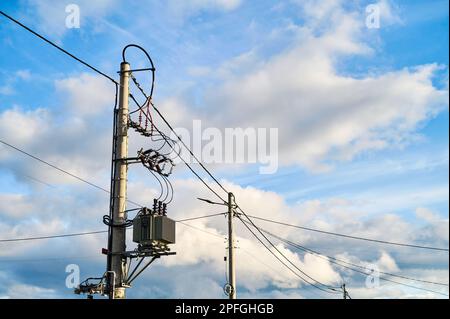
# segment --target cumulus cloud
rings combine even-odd
[[[291,48],[267,59],[255,58],[253,53],[252,63],[259,66],[246,72],[228,73],[223,85],[206,93],[205,105],[212,105],[216,107],[204,108],[194,117],[202,119],[212,127],[224,128],[229,127],[275,127],[279,129],[279,159],[282,165],[297,164],[314,171],[326,171],[341,161],[348,161],[363,153],[379,151],[391,147],[401,147],[417,139],[417,129],[448,106],[448,89],[437,89],[433,84],[433,79],[440,66],[433,64],[410,67],[377,74],[368,74],[358,77],[340,72],[340,59],[373,54],[375,49],[363,40],[365,29],[362,16],[344,10],[337,2],[331,1],[318,6],[306,2],[303,8],[312,21],[327,21],[326,28],[322,28],[310,22],[298,27],[297,35]],[[183,120],[178,125],[189,128],[193,125]],[[178,102],[178,110],[183,113],[187,106]],[[172,102],[172,109],[177,105]]]
[[[45,157],[46,160],[75,174],[82,176],[100,176],[108,171],[108,162],[110,158],[111,120],[105,121],[105,114],[108,118],[112,117],[114,98],[114,87],[97,76],[82,74],[77,77],[71,77],[55,81],[57,105],[53,108],[42,107],[27,111],[24,107],[16,105],[0,112],[0,135],[4,140],[37,156]],[[21,157],[17,158],[17,152],[1,144],[0,161],[12,170],[20,180],[25,176],[30,176],[51,184],[59,182],[70,183],[74,180],[58,173],[41,164],[29,165],[28,159]]]
[[[5,295],[0,296],[0,298],[11,299],[52,299],[59,298],[59,294],[55,290],[51,289],[44,288],[36,286],[21,284],[15,284],[8,288]]]
[[[55,81],[55,87],[58,93],[63,96],[68,109],[74,114],[80,116],[92,115],[104,112],[107,109],[112,110],[110,91],[111,93],[111,82],[106,82],[103,78],[85,73],[78,76],[63,79]]]
[[[441,242],[448,242],[449,238],[449,221],[448,217],[444,218],[440,216],[431,210],[424,207],[420,207],[416,209],[416,216],[425,221],[427,225],[423,227],[422,232],[422,236],[424,240],[429,239],[430,235],[433,237],[437,236]]]
[[[211,218],[188,222],[189,226],[177,223],[177,243],[171,248],[178,254],[157,261],[135,284],[136,296],[215,298],[221,298],[225,271],[223,258],[226,254],[226,220],[219,216]],[[420,241],[420,229],[399,218],[394,220],[390,217],[369,218],[363,215],[354,220],[340,220],[332,203],[348,207],[353,203],[332,198],[329,204],[318,202],[302,205],[311,211],[305,215],[299,205],[287,205],[279,194],[252,188],[244,188],[228,182],[227,187],[240,194],[239,204],[247,213],[307,226],[313,226],[332,231],[340,231],[352,234],[369,234],[375,238]],[[15,213],[12,209],[29,205],[36,214],[33,222],[28,223],[5,219],[0,224],[0,233],[9,238],[70,232],[76,230],[91,230],[104,229],[100,221],[107,208],[107,197],[99,193],[90,201],[81,201],[91,189],[82,189],[79,194],[61,198],[61,204],[55,200],[59,194],[41,201],[38,194],[5,202],[0,212],[4,218]],[[237,247],[237,269],[240,292],[245,296],[301,297],[307,285],[278,261],[236,220]],[[365,243],[309,234],[299,230],[254,220],[258,226],[318,251],[362,266],[375,264],[383,271],[394,273],[401,272],[398,263],[416,264],[420,256],[389,247],[369,246]],[[285,246],[272,237],[275,246],[298,267],[318,281],[335,286],[350,280],[354,297],[387,297],[424,296],[413,290],[398,289],[384,283],[380,289],[368,292],[359,288],[364,282],[364,277],[336,266],[326,259]],[[48,258],[54,256],[100,256],[100,248],[106,246],[106,237],[102,235],[67,239],[14,243],[14,249],[1,251],[4,258]],[[195,198],[209,195],[201,183],[194,180],[177,179],[174,184],[177,196],[169,211],[170,217],[178,219],[212,214],[210,205],[200,205]],[[424,274],[422,269],[416,270],[402,267],[401,273],[420,278],[434,278],[439,281],[446,281],[440,269],[446,260],[432,259],[430,254],[426,259],[426,264],[433,262],[437,269]],[[103,265],[100,259],[81,259],[76,262],[82,267],[83,274],[89,276],[104,272]],[[146,200],[144,194],[155,191],[131,182],[129,196]],[[393,225],[406,225],[395,231],[386,231]],[[62,280],[50,289],[64,289]],[[158,290],[148,288],[141,290],[143,286],[160,286]],[[135,245],[129,239],[127,246],[130,250]],[[64,278],[64,272],[60,265],[59,276]]]

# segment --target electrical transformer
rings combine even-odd
[[[166,216],[161,215],[145,214],[139,214],[133,221],[133,241],[140,244],[145,246],[159,243],[164,244],[175,244],[175,221],[171,219]]]

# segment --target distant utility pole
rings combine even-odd
[[[229,284],[231,287],[229,295],[229,299],[236,299],[236,285],[234,256],[234,252],[235,244],[234,237],[233,220],[235,213],[235,200],[234,195],[230,192],[228,195],[228,258],[229,280]]]
[[[111,224],[111,239],[109,242],[108,252],[110,255],[110,263],[108,263],[109,281],[109,299],[125,299],[125,291],[124,280],[126,277],[127,268],[126,259],[123,255],[126,249],[126,228],[122,226],[126,223],[126,212],[127,173],[128,167],[127,163],[128,151],[128,116],[129,110],[128,106],[129,90],[130,65],[126,62],[121,62],[120,74],[119,105],[116,122],[117,128],[115,139],[114,174],[113,204],[113,210]]]
[[[343,293],[343,299],[347,299],[347,295],[348,296],[345,283],[342,285]]]

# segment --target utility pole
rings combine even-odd
[[[129,90],[130,65],[126,62],[122,62],[120,66],[119,106],[117,116],[117,132],[115,138],[114,179],[114,183],[113,196],[114,200],[111,231],[111,247],[108,248],[111,260],[108,271],[112,274],[109,278],[109,285],[110,289],[109,294],[109,299],[125,299],[125,288],[123,284],[126,277],[126,259],[123,255],[126,249],[126,228],[123,226],[126,221],[126,208],[127,176],[128,164],[127,166],[128,148],[128,116],[129,110],[128,106]]]
[[[176,255],[168,246],[174,244],[176,230],[175,221],[167,217],[167,202],[155,198],[153,210],[143,206],[136,209],[127,210],[127,180],[128,166],[132,164],[141,164],[151,171],[157,173],[166,179],[171,173],[174,165],[171,159],[157,151],[162,148],[137,151],[137,157],[128,157],[128,129],[131,128],[145,137],[152,137],[153,130],[147,130],[147,119],[153,129],[153,123],[149,114],[150,100],[147,98],[147,111],[145,127],[141,125],[141,116],[139,116],[139,123],[133,121],[130,116],[129,107],[129,83],[131,78],[136,86],[147,97],[138,82],[133,76],[131,72],[154,71],[153,63],[144,48],[130,43],[122,51],[123,61],[120,65],[120,83],[116,87],[118,98],[114,110],[111,172],[110,205],[109,215],[103,215],[103,223],[108,226],[108,249],[102,248],[102,254],[107,254],[107,264],[106,271],[102,277],[91,277],[83,281],[73,291],[77,294],[86,293],[91,300],[94,294],[106,295],[111,299],[126,299],[126,289],[131,287],[131,283],[154,261],[163,256]],[[132,70],[125,58],[125,51],[130,47],[137,47],[145,53],[151,62],[152,68],[148,68]],[[128,251],[126,249],[126,228],[133,226],[133,242],[137,243],[137,247]],[[132,220],[128,219],[128,211],[140,210]],[[152,258],[141,267],[143,260],[148,257]],[[139,261],[131,268],[133,258]],[[141,106],[137,111],[144,112]]]
[[[229,294],[229,299],[236,299],[236,281],[235,275],[234,252],[235,244],[234,237],[233,220],[235,212],[234,213],[235,206],[235,202],[234,195],[230,192],[228,195],[228,259],[229,279],[229,283],[231,287],[231,290]]]
[[[347,294],[345,282],[342,286],[343,292],[343,299],[347,299]]]

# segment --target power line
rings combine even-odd
[[[2,15],[11,21],[15,23],[39,38],[62,52],[75,60],[81,63],[95,72],[99,74],[108,79],[117,85],[119,84],[119,83],[109,76],[78,57],[59,46],[47,38],[28,27],[17,20],[13,18],[4,12],[0,10],[0,14]]]
[[[289,270],[303,281],[312,286],[322,291],[329,293],[336,293],[336,289],[328,286],[318,281],[307,274],[290,261],[269,239],[265,236],[251,220],[247,217],[252,225],[257,229],[271,246],[282,256],[295,268],[299,271],[304,275],[309,278],[314,282],[318,283],[318,284],[326,287],[326,289],[322,288],[322,287],[310,282],[295,271],[288,265],[284,262],[269,248],[265,242],[261,240],[258,235],[256,235],[254,231],[245,223],[239,215],[237,217],[242,221],[244,225],[259,242],[279,261]]]
[[[229,193],[228,192],[224,187],[212,174],[203,164],[202,162],[198,160],[198,159],[193,152],[184,142],[176,133],[172,126],[170,124],[157,108],[155,106],[152,102],[151,104],[153,108],[172,132],[176,135],[178,139],[182,144],[205,171],[225,193]]]
[[[180,222],[180,224],[194,229],[198,231],[203,232],[209,235],[217,238],[223,240],[223,236],[218,235],[213,233],[197,227],[183,222]],[[269,250],[275,257],[278,261],[279,261],[291,271],[294,275],[298,277],[303,281],[307,282],[309,285],[309,282],[305,281],[302,277],[291,268],[287,265],[276,255],[269,249]],[[241,249],[244,251],[251,257],[258,262],[273,270],[275,270],[274,269],[257,258],[249,253],[246,249]],[[267,248],[264,242],[261,242],[259,238],[254,234],[250,228],[249,231],[253,233],[256,238],[260,241],[261,244]],[[323,289],[319,287],[318,289],[323,290]],[[312,286],[316,286],[313,283]],[[327,291],[325,291],[329,293],[331,292]]]
[[[64,53],[98,73],[107,78],[117,85],[119,84],[113,79],[107,75],[70,53],[52,42],[11,17],[0,11],[0,13],[23,28],[30,32],[41,39],[58,49]],[[178,139],[200,165],[207,173],[220,187],[224,192],[229,193],[221,184],[212,174],[197,158],[187,145],[186,145],[177,134]],[[155,110],[172,132],[176,135],[175,131],[170,124],[156,107],[152,103],[152,105]],[[222,198],[206,184],[200,176],[183,160],[185,163],[198,178],[215,194],[224,202],[227,202]],[[49,165],[69,175],[98,188],[97,185],[91,183],[79,178],[76,176],[60,169],[52,165]],[[43,239],[36,237],[32,239]],[[141,48],[144,52],[148,55],[145,50]],[[36,159],[41,160],[33,156],[32,157]],[[49,163],[42,161],[48,165]],[[29,156],[32,154],[26,154]],[[100,189],[105,190],[101,188],[101,186]]]
[[[0,11],[2,15],[31,33],[59,50],[70,57],[86,66],[92,70],[108,79],[113,82],[116,86],[116,91],[119,83],[109,76],[78,57],[59,46],[42,35],[38,33],[12,17],[2,11]],[[174,130],[170,124],[156,107],[151,103],[153,107],[158,114],[163,120],[166,124],[177,137],[178,139],[194,158],[208,174],[227,194],[228,192],[221,184],[212,174],[198,159],[190,149],[181,139],[178,135],[176,135]],[[223,201],[227,202],[213,190],[211,188],[191,167],[187,162],[183,160],[190,170],[219,198]],[[149,55],[145,50],[141,48],[147,56]],[[143,206],[135,203],[134,204],[141,207]],[[153,70],[153,63],[150,58]]]
[[[102,233],[106,233],[109,231],[105,230],[99,230],[97,231],[93,231],[74,233],[64,234],[50,235],[46,236],[26,237],[20,238],[4,239],[0,239],[0,242],[10,242],[29,241],[34,240],[51,239],[56,238],[73,237],[78,236],[93,235]],[[175,220],[175,222],[180,223],[184,223],[185,221],[189,221],[201,219],[218,216],[221,215],[225,215],[222,213],[219,213],[215,214],[207,215],[177,220]]]
[[[432,250],[441,251],[449,251],[449,248],[443,248],[419,245],[402,243],[387,241],[355,236],[338,233],[331,232],[302,226],[290,224],[283,222],[273,220],[255,216],[247,215],[256,219],[281,225],[292,227],[304,230],[310,231],[336,236],[352,239],[367,241],[379,243],[399,246],[415,248]]]
[[[179,221],[177,221],[181,224],[188,227],[193,228],[193,229],[207,234],[218,239],[222,240],[225,238],[224,237],[205,230],[189,224]],[[252,254],[247,250],[241,247],[240,246],[240,250],[244,251],[246,254],[259,263],[270,269],[275,272],[278,273],[279,271],[275,269],[271,266],[267,264]]]
[[[269,232],[259,228],[261,231],[266,233],[298,249],[304,250],[311,252],[320,257],[320,256],[331,259],[329,261],[340,266],[351,270],[358,273],[362,274],[367,276],[372,274],[347,266],[343,265],[335,261],[336,258],[319,253],[307,248],[289,241],[282,238]],[[380,280],[382,280],[401,285],[411,288],[425,291],[449,297],[447,296],[449,295],[429,289],[407,284],[383,277],[379,277]],[[248,229],[247,223],[249,222],[243,220],[239,218],[244,224]],[[362,266],[355,266],[360,268]],[[441,285],[443,283],[436,283]],[[428,283],[434,283],[433,281]],[[256,227],[258,226],[253,226]],[[393,274],[388,274],[391,275]],[[412,278],[407,278],[410,279]],[[420,281],[422,280],[417,280]]]
[[[306,230],[313,231],[325,234],[343,237],[345,238],[361,240],[375,242],[385,244],[407,247],[424,249],[442,251],[449,251],[449,249],[419,245],[401,243],[379,240],[336,233],[295,225],[275,221],[262,218],[250,215],[251,217],[262,220],[277,223],[279,224]],[[202,163],[198,159],[186,144],[182,140],[176,133],[174,129],[152,102],[150,100],[150,103],[154,109],[169,128],[177,137],[178,139],[194,158],[201,166],[225,192],[229,193],[222,185]],[[216,193],[189,165],[180,155],[179,156],[192,172],[219,198],[224,202],[227,202],[223,198]],[[145,97],[147,97],[146,93],[141,91]],[[140,105],[135,101],[138,106]]]
[[[29,157],[46,165],[67,175],[100,190],[106,193],[110,194],[110,191],[102,187],[87,180],[65,170],[40,158],[25,151],[24,150],[17,147],[0,139],[0,143],[1,143]],[[143,206],[131,200],[127,200],[128,202],[133,204],[139,207]]]
[[[152,61],[149,55],[146,50],[139,46],[131,45],[137,47],[142,51],[143,51],[149,60],[152,66],[152,82],[151,93],[149,97],[142,88],[138,81],[133,77],[133,81],[141,93],[157,113],[171,131],[177,138],[182,144],[185,148],[203,169],[215,182],[224,192],[228,194],[228,191],[224,187],[213,175],[196,156],[193,152],[176,133],[172,126],[159,110],[153,103],[151,99],[153,91],[154,73],[154,66]],[[184,163],[213,193],[225,203],[227,202],[208,186],[182,157],[178,153],[178,156]],[[140,109],[141,107],[134,97],[130,93],[130,96]],[[157,130],[166,141],[167,143],[167,140],[161,132],[157,128]],[[125,57],[123,54],[123,58],[125,61]],[[144,112],[144,114],[148,119],[148,117]],[[124,50],[125,50],[128,46]]]
[[[202,167],[225,192],[228,192],[218,181],[210,172],[197,158],[190,149],[181,139],[175,132],[170,124],[161,113],[150,100],[150,103],[161,118],[170,129],[177,137],[178,139],[194,158]],[[422,246],[405,244],[396,243],[384,241],[368,239],[366,238],[357,238],[354,236],[345,235],[341,234],[333,234],[338,235],[350,238],[373,241],[381,243],[397,245],[419,248],[442,250],[438,248]],[[179,156],[183,161],[200,180],[217,196],[225,202],[218,194],[207,185],[204,181],[184,160],[181,156]],[[141,93],[148,99],[148,96],[141,89]],[[275,249],[276,248],[271,242],[263,235],[272,245]],[[260,239],[252,232],[259,241]],[[135,82],[138,86],[139,89],[141,87]],[[317,231],[322,232],[324,231],[314,230]],[[242,210],[240,211],[245,214]],[[255,227],[257,226],[252,223]],[[136,102],[134,98],[132,99]],[[140,104],[136,103],[138,106]],[[311,276],[310,278],[314,280]],[[246,216],[250,221],[250,219]]]
[[[64,260],[68,260],[75,259],[73,260],[84,259],[99,258],[99,257],[103,258],[103,256],[99,255],[91,255],[89,256],[74,256],[60,257],[48,258],[28,259],[0,259],[0,263],[17,262],[21,262],[19,263],[26,262],[44,262],[53,261]]]
[[[330,262],[335,263],[339,265],[347,268],[347,267],[338,263],[342,263],[365,270],[368,268],[353,263],[324,254],[291,241],[285,238],[283,238],[268,231],[261,228],[260,229],[264,232],[269,235],[291,246],[304,251],[309,252],[322,258],[327,260],[330,259]],[[443,286],[449,286],[449,284],[447,283],[436,282],[424,280],[386,272],[378,271],[381,274],[385,275],[418,282]]]
[[[251,229],[246,223],[243,223],[244,225],[250,232],[267,250],[284,266],[296,276],[306,283],[309,284],[315,288],[328,293],[332,293],[334,292],[325,289],[312,283],[311,283],[300,275],[288,265],[284,262],[266,245]]]
[[[141,50],[145,54],[149,61],[151,65],[152,77],[152,83],[150,95],[147,95],[137,80],[132,76],[133,81],[141,93],[145,98],[147,102],[145,103],[149,103],[177,138],[189,152],[191,155],[215,182],[227,193],[228,192],[221,184],[212,174],[201,162],[184,142],[176,133],[174,129],[158,109],[154,105],[151,100],[153,92],[155,75],[155,70],[153,62],[148,53],[145,49],[139,46],[135,45],[129,45],[124,48],[122,53],[123,57],[123,61],[125,61],[125,52],[128,47],[136,47]],[[209,190],[225,203],[227,202],[204,181],[184,159],[179,153],[177,155],[191,171]],[[152,124],[152,125],[171,148],[176,152],[175,150],[164,134],[153,124],[153,120],[144,111],[144,115]],[[138,108],[139,111],[143,107],[138,103],[133,95],[129,93],[129,95]]]
[[[86,62],[41,35],[13,18],[2,11],[0,11],[2,15],[31,33],[59,50],[75,60],[81,63],[92,70],[113,82],[117,89],[118,82],[112,78]],[[386,244],[409,247],[444,251],[448,251],[448,249],[392,242],[353,236],[329,232],[319,230],[296,225],[292,225],[280,222],[272,221],[254,216],[251,216],[254,218],[272,222],[284,225],[331,235],[354,239],[376,242]],[[28,153],[0,140],[0,142],[20,152],[68,175],[103,191],[110,193],[109,191],[103,188],[77,176]],[[13,241],[29,240],[76,236],[108,232],[106,231],[99,231],[95,232],[79,233],[61,235],[25,238],[6,240],[0,240],[0,242]],[[187,145],[186,145],[177,134],[178,139],[194,158],[223,191],[228,192],[216,178],[211,173],[197,158]],[[174,134],[175,132],[173,128],[157,108],[151,103],[154,109]],[[185,163],[198,178],[217,196],[225,202],[217,193],[213,191],[201,177],[185,162]],[[179,222],[209,217],[211,216],[205,216],[203,217],[194,218],[177,221]],[[129,202],[141,207],[143,206],[129,200]],[[212,216],[223,215],[221,214],[210,215]],[[249,217],[241,210],[247,218]],[[257,227],[252,223],[254,227]]]
[[[188,221],[196,220],[201,219],[212,217],[219,216],[223,216],[226,214],[224,213],[218,213],[214,214],[208,215],[196,217],[183,219],[179,220],[174,220],[179,223],[180,223]]]
[[[109,231],[91,231],[89,232],[71,233],[67,234],[51,235],[47,236],[29,237],[18,238],[8,239],[0,239],[0,242],[9,242],[28,241],[35,240],[50,239],[54,238],[73,237],[78,236],[91,235],[103,233],[107,233]]]
[[[223,240],[224,237],[213,233],[206,230],[200,228],[193,225],[191,225],[181,221],[177,222],[183,225],[194,229],[205,233],[215,237]]]
[[[213,189],[208,184],[192,167],[183,157],[178,154],[177,156],[178,156],[193,174],[211,191],[214,195],[220,199],[226,204],[226,200],[221,196]],[[159,133],[169,146],[176,152],[174,148],[168,140],[166,136],[160,131],[156,125],[154,125],[155,130]],[[140,107],[139,103],[138,103],[135,98],[131,93],[130,96],[133,102],[139,107]],[[144,116],[148,118],[147,114],[144,113]],[[179,137],[178,138],[181,140]]]

